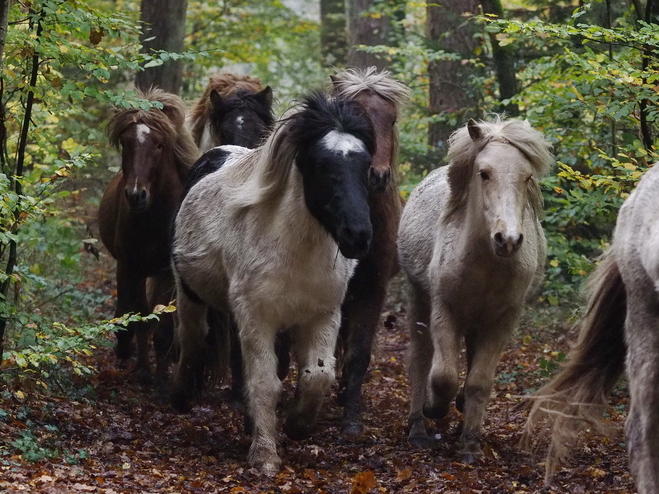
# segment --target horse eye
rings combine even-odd
[[[525,181],[528,183],[529,182],[533,179],[533,175],[530,175]]]
[[[485,181],[486,181],[490,179],[490,178],[489,174],[485,171],[480,171],[479,174],[484,182]]]
[[[159,142],[156,147],[157,150],[161,150],[164,146],[163,143]]]

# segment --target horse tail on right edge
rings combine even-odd
[[[568,362],[551,381],[529,397],[532,401],[529,414],[522,437],[522,445],[528,448],[531,444],[533,431],[540,422],[546,420],[545,432],[549,434],[550,442],[547,454],[545,482],[549,481],[559,464],[568,454],[568,449],[574,442],[581,428],[586,425],[600,432],[606,432],[601,417],[609,395],[624,369],[626,353],[624,330],[627,306],[625,286],[613,253],[608,251],[591,277],[588,286],[588,308],[580,327],[580,333],[575,345],[571,348]]]

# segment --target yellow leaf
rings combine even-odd
[[[553,267],[558,267],[559,265],[559,261],[555,259],[553,260],[551,260],[549,264]]]
[[[19,390],[14,393],[17,399],[21,400],[21,401],[25,399],[25,397],[24,393],[20,390]]]

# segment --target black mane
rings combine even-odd
[[[214,122],[221,120],[223,116],[231,111],[244,108],[253,111],[263,122],[269,129],[274,123],[274,118],[271,107],[263,103],[263,99],[256,96],[259,94],[244,90],[238,90],[233,94],[223,99],[221,109],[214,108],[211,115],[211,121]]]
[[[290,136],[294,143],[299,146],[303,144],[317,141],[321,139],[328,133],[334,130],[352,134],[363,142],[370,155],[375,152],[375,137],[372,122],[361,105],[355,101],[337,98],[331,98],[320,92],[315,92],[302,99],[302,110],[291,117]]]

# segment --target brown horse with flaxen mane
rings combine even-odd
[[[112,178],[103,195],[98,215],[101,240],[110,253],[117,261],[117,301],[115,313],[116,317],[129,313],[150,314],[155,304],[167,304],[173,297],[174,283],[170,266],[172,218],[178,209],[187,173],[200,153],[184,124],[185,108],[179,97],[159,89],[137,94],[154,105],[147,110],[136,107],[117,111],[108,123],[107,132],[111,144],[121,151],[121,170]],[[137,362],[138,377],[145,378],[149,375],[149,341],[153,326],[147,322],[133,322],[123,331],[117,331],[116,356],[125,361],[133,354],[132,338],[136,334],[138,351]],[[158,378],[163,379],[166,373],[166,357],[171,345],[173,330],[173,317],[163,314],[153,339],[156,352]]]

